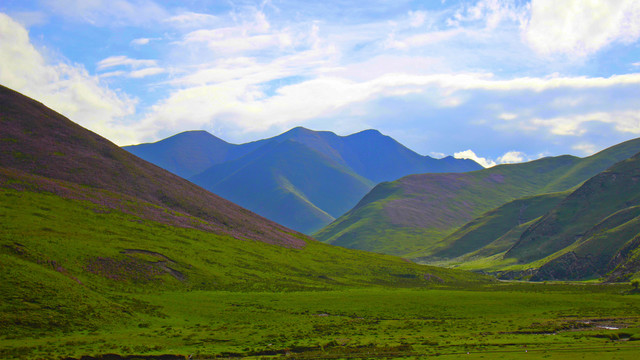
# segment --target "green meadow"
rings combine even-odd
[[[483,286],[470,290],[436,289],[400,289],[378,288],[290,292],[193,291],[189,292],[111,293],[109,297],[128,303],[137,311],[134,316],[92,328],[58,332],[44,331],[38,334],[16,337],[6,334],[0,342],[1,358],[56,358],[66,356],[79,358],[84,355],[116,354],[127,355],[193,354],[194,358],[371,358],[420,358],[431,356],[444,359],[465,356],[492,359],[501,358],[636,359],[640,350],[640,295],[624,295],[628,288],[622,285],[548,284],[501,283]]]
[[[195,358],[281,358],[304,359],[346,358],[469,358],[636,359],[640,351],[640,299],[629,284],[500,282],[474,273],[414,264],[395,257],[339,248],[309,240],[304,249],[292,249],[186,228],[174,227],[132,216],[135,208],[154,205],[142,203],[129,204],[129,214],[91,202],[63,198],[49,193],[3,189],[0,193],[1,242],[0,251],[0,359],[118,358],[114,355],[141,358],[169,354]],[[118,196],[105,191],[101,196]]]

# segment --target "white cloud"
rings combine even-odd
[[[0,12],[0,83],[37,100],[68,117],[72,120],[118,143],[126,143],[138,138],[119,123],[120,119],[135,113],[135,101],[119,93],[115,92],[102,85],[97,77],[90,76],[83,67],[64,63],[50,64],[31,43],[26,29],[6,15]]]
[[[471,4],[463,4],[461,8],[456,11],[452,18],[448,19],[448,24],[452,26],[458,26],[462,23],[469,22],[482,21],[485,28],[491,30],[496,28],[502,21],[506,20],[519,21],[524,15],[525,9],[517,6],[513,0],[481,0]]]
[[[209,29],[201,29],[190,32],[184,36],[183,44],[204,43],[210,50],[227,55],[249,51],[253,52],[270,48],[284,48],[292,46],[294,35],[287,29],[277,31],[273,31],[264,13],[256,10],[250,18],[240,24],[234,26]]]
[[[619,75],[606,78],[518,78],[507,80],[492,79],[492,74],[433,74],[429,75],[385,74],[366,80],[351,80],[318,72],[315,62],[327,61],[322,50],[310,50],[305,53],[279,58],[264,65],[249,57],[229,58],[210,64],[203,69],[174,80],[174,84],[181,86],[148,113],[139,131],[150,136],[161,129],[174,132],[192,128],[217,127],[248,132],[262,132],[274,127],[284,128],[321,118],[360,116],[370,116],[367,107],[377,99],[399,97],[411,94],[427,99],[424,106],[431,111],[448,108],[460,108],[467,103],[482,99],[488,108],[497,104],[496,111],[482,116],[504,121],[500,123],[485,121],[482,126],[498,129],[506,123],[511,129],[527,133],[544,130],[555,136],[578,135],[587,133],[586,122],[609,123],[619,132],[640,133],[637,111],[628,110],[611,110],[605,102],[599,105],[592,101],[581,101],[603,109],[584,115],[540,116],[541,109],[555,109],[556,99],[577,89],[583,92],[606,91],[621,86],[640,86],[640,74]],[[263,83],[306,72],[309,77],[280,87],[268,94],[264,92]],[[513,112],[513,103],[501,97],[515,92],[529,92],[533,94],[516,96],[539,97],[532,105],[522,104]],[[493,161],[498,163],[516,161],[518,154],[510,153],[504,158]],[[567,107],[553,111],[557,113],[567,113]],[[469,121],[482,119],[471,115]],[[571,111],[586,111],[583,109],[571,109]]]
[[[122,55],[120,56],[113,56],[106,58],[102,60],[97,63],[97,69],[101,70],[113,67],[122,66],[127,66],[135,68],[146,66],[153,66],[157,65],[157,60],[139,59],[131,59],[126,56]]]
[[[626,111],[596,112],[583,114],[576,114],[546,118],[535,118],[531,120],[531,125],[549,128],[551,133],[555,135],[568,136],[580,136],[585,134],[587,130],[584,126],[585,123],[594,122],[612,124],[616,130],[623,133],[640,134],[640,110],[628,110]]]
[[[119,71],[114,71],[102,73],[97,76],[100,78],[106,78],[122,76],[126,75],[126,72],[121,70],[117,70]]]
[[[485,168],[493,167],[494,166],[498,164],[494,161],[483,157],[480,157],[473,152],[471,149],[459,152],[454,153],[454,158],[459,159],[470,159],[476,162]]]
[[[149,38],[138,38],[131,41],[130,44],[133,45],[139,46],[148,44],[149,43],[151,39]]]
[[[518,116],[517,114],[511,113],[501,113],[498,117],[499,119],[508,121],[516,119]]]
[[[525,161],[526,157],[527,156],[523,153],[518,151],[509,151],[497,159],[497,162],[501,164],[505,164],[518,163]]]
[[[499,157],[495,160],[488,158],[478,156],[474,151],[468,149],[468,150],[457,152],[454,155],[455,158],[460,159],[470,159],[475,161],[479,164],[485,168],[489,168],[495,166],[499,164],[508,164],[519,163],[531,160],[524,153],[517,151],[509,151]]]
[[[465,30],[461,28],[456,28],[456,29],[436,31],[418,34],[407,36],[397,41],[393,33],[386,41],[384,45],[388,48],[403,50],[414,48],[447,41],[461,34],[465,33]]]
[[[572,149],[579,151],[583,154],[581,155],[588,156],[594,154],[598,149],[594,144],[583,142],[582,142],[572,146]]]
[[[13,12],[9,14],[13,19],[21,24],[27,28],[33,26],[45,24],[48,20],[48,16],[44,12],[40,11],[25,11],[21,12]]]
[[[213,15],[200,13],[190,12],[184,12],[180,14],[172,16],[164,20],[166,22],[176,27],[189,28],[200,28],[213,25],[219,22],[219,18]]]
[[[423,11],[409,11],[408,15],[409,17],[409,25],[412,27],[416,28],[422,26],[425,22],[427,15],[427,13]]]
[[[130,72],[128,77],[135,78],[141,78],[145,77],[159,74],[164,72],[166,71],[162,68],[158,67],[149,67],[151,68],[146,68]]]
[[[614,42],[620,42],[628,44],[636,41],[640,36],[640,2],[636,0],[532,0],[531,7],[531,16],[524,26],[524,35],[527,42],[538,52],[544,55],[552,55],[558,53],[570,56],[584,57],[593,53]]]

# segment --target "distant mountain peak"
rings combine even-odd
[[[214,140],[212,141],[227,143],[227,142],[212,134],[204,130],[189,130],[174,135],[160,141],[168,140],[166,141],[185,140],[209,141]]]
[[[309,134],[316,133],[318,132],[301,126],[297,126],[287,131],[280,135],[292,135]]]
[[[297,126],[295,127],[288,131],[314,131],[312,130],[302,126]]]
[[[373,135],[384,136],[388,136],[383,134],[378,130],[376,129],[366,129],[359,132],[352,134],[352,136],[357,135]]]

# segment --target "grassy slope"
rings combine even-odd
[[[619,210],[640,204],[640,188],[636,184],[640,175],[640,160],[639,156],[634,156],[591,178],[525,232],[519,241],[505,256],[517,259],[521,262],[528,262],[542,258],[573,244],[577,237],[584,235],[587,231],[611,214]]]
[[[518,200],[491,211],[471,222],[440,243],[444,245],[433,257],[421,258],[421,262],[441,265],[456,266],[461,268],[496,272],[507,277],[523,277],[535,280],[560,279],[580,279],[606,276],[609,280],[622,281],[634,276],[640,269],[635,262],[635,255],[640,244],[640,199],[637,181],[640,176],[637,155],[615,165],[590,179],[573,191],[544,195]],[[525,208],[532,211],[518,222],[518,208],[533,201],[541,205]]]
[[[538,279],[559,278],[583,278],[593,276],[602,276],[625,261],[619,253],[622,248],[634,242],[640,231],[639,209],[640,201],[640,188],[637,183],[640,176],[640,156],[637,155],[615,165],[590,179],[568,196],[557,206],[529,227],[522,235],[519,240],[503,257],[516,259],[519,263],[544,262],[534,278]]]
[[[529,222],[542,216],[554,207],[571,192],[567,191],[526,197],[512,201],[486,213],[468,223],[436,244],[433,251],[433,258],[454,258],[468,254],[478,252],[490,245],[496,252],[485,254],[491,256],[504,251],[504,242],[499,246],[493,242],[521,225]],[[515,244],[515,241],[508,246]]]
[[[318,239],[335,245],[401,255],[424,256],[432,255],[436,243],[470,221],[488,211],[518,198],[549,192],[564,191],[584,181],[615,163],[631,156],[640,150],[640,140],[636,139],[612,147],[590,157],[582,159],[570,156],[547,158],[521,164],[503,165],[479,171],[459,174],[425,174],[408,176],[383,186],[383,191],[374,188],[356,207],[314,235]]]
[[[239,206],[221,198],[183,179],[131,154],[98,135],[83,128],[41,104],[7,88],[0,87],[0,169],[10,172],[21,172],[43,176],[30,182],[34,186],[66,196],[67,190],[58,186],[58,181],[67,181],[96,191],[84,194],[97,202],[111,202],[111,206],[123,206],[113,202],[113,198],[100,198],[101,191],[109,191],[195,217],[203,221],[183,225],[183,217],[168,215],[163,211],[148,211],[140,215],[151,220],[162,221],[168,224],[184,226],[195,226],[240,238],[246,238],[289,246],[304,246],[304,242],[292,230],[267,220]]]
[[[630,286],[496,284],[482,279],[479,275],[416,265],[395,258],[333,247],[312,241],[303,249],[288,249],[255,241],[243,241],[198,230],[167,226],[85,201],[65,199],[50,193],[3,189],[0,193],[0,218],[6,221],[0,233],[0,289],[4,299],[0,305],[0,358],[36,359],[105,354],[195,354],[197,358],[280,355],[289,353],[316,358],[339,357],[386,357],[446,354],[453,358],[470,351],[476,357],[511,358],[526,349],[530,352],[554,358],[570,354],[584,358],[586,348],[593,359],[631,358],[638,353],[634,341],[611,343],[611,338],[640,339],[640,306],[635,296],[622,295]],[[171,259],[167,266],[184,274],[184,280],[175,279],[157,263]],[[127,249],[148,250],[158,254],[121,253]],[[619,330],[603,330],[597,326],[625,327]],[[138,207],[153,206],[139,202]]]
[[[0,181],[0,359],[55,359],[88,355],[114,359],[118,355],[194,354],[198,358],[281,355],[289,353],[316,358],[417,356],[443,354],[441,358],[453,358],[471,351],[473,356],[510,357],[525,347],[544,356],[584,355],[585,347],[594,358],[632,358],[638,351],[630,341],[609,345],[613,338],[640,339],[638,324],[640,309],[635,298],[621,295],[622,287],[556,285],[496,284],[480,275],[412,264],[397,258],[332,247],[293,233],[246,212],[242,218],[212,218],[212,211],[236,213],[237,208],[205,192],[181,185],[154,167],[137,167],[138,161],[114,150],[96,135],[88,143],[101,146],[102,153],[91,146],[81,147],[84,153],[74,154],[75,142],[86,140],[86,134],[76,128],[74,136],[63,135],[64,148],[44,134],[31,133],[47,119],[39,119],[33,128],[22,128],[33,138],[20,138],[3,135],[2,164]],[[142,186],[144,179],[153,190],[165,181],[187,191],[178,205]],[[94,175],[90,177],[63,173],[46,165],[57,164]],[[5,130],[14,122],[3,104],[0,119]],[[262,231],[262,237],[247,238],[243,225]],[[106,153],[110,159],[122,159],[128,171],[118,172],[120,164],[100,157]],[[626,327],[614,332],[597,328],[598,324]],[[64,131],[65,123],[58,122],[51,131]],[[220,207],[198,207],[204,200]],[[305,245],[279,239],[295,238]],[[161,177],[152,184],[150,173]],[[37,138],[48,143],[38,148]],[[538,333],[557,332],[557,337]],[[580,332],[564,331],[580,327]],[[67,160],[54,162],[60,156]]]

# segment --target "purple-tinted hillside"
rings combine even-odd
[[[40,103],[5,87],[0,87],[0,167],[76,184],[86,187],[122,194],[201,219],[208,223],[210,228],[216,228],[232,236],[292,247],[303,247],[305,243],[300,234],[261,217],[241,207],[219,197],[183,179],[137,157],[122,149],[100,136],[85,129]]]

